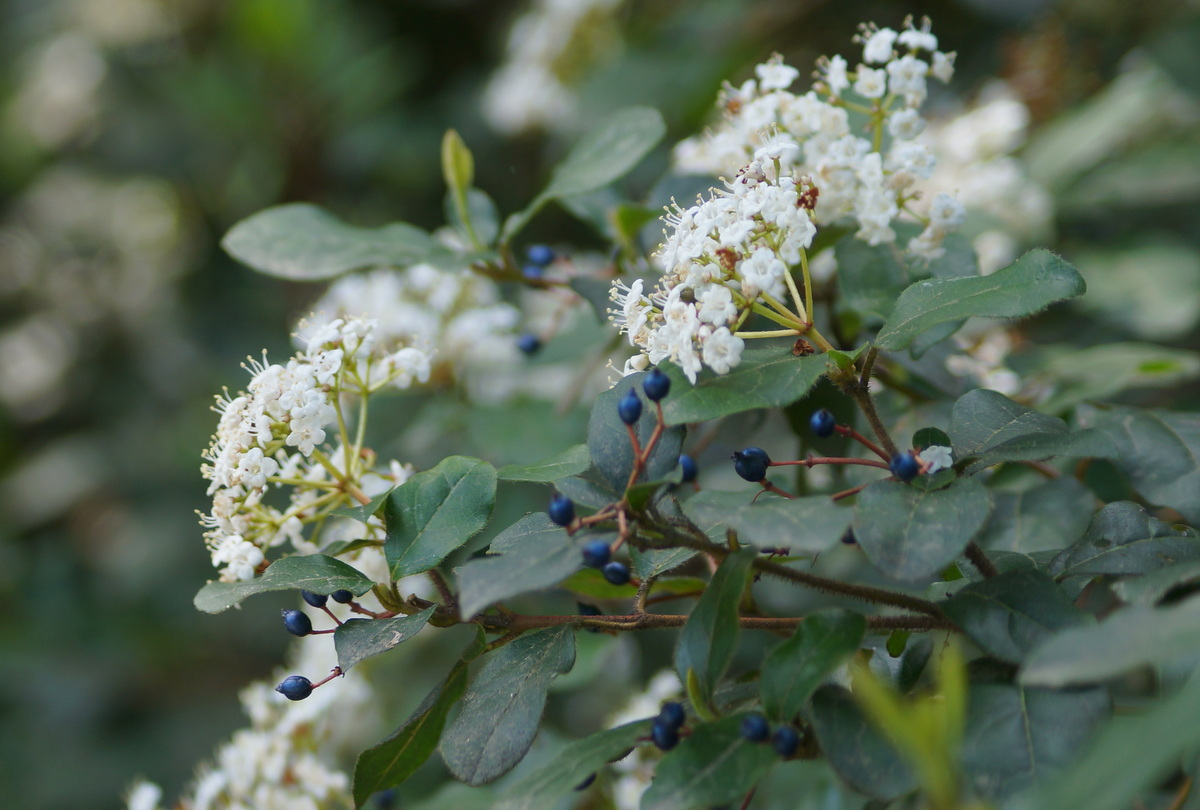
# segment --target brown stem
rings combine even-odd
[[[864,484],[841,491],[832,495],[830,500],[837,501],[853,496],[857,494],[870,485],[869,482],[868,484]]]
[[[988,557],[983,549],[976,542],[970,542],[966,548],[966,556],[979,573],[986,578],[991,578],[997,576],[999,572],[992,561]]]
[[[508,617],[507,632],[500,640],[509,640],[510,636],[529,630],[556,626],[569,625],[616,631],[627,631],[683,627],[689,618],[689,614],[666,614],[637,613],[599,616],[514,614]],[[868,628],[879,630],[909,629],[918,631],[937,629],[956,630],[955,626],[947,619],[929,616],[900,615],[896,616],[875,616],[867,617]],[[774,630],[792,630],[804,621],[806,617],[774,617],[747,616],[739,618],[739,625],[745,629]]]
[[[879,447],[853,428],[848,426],[836,425],[834,430],[844,436],[848,436],[869,449],[885,461],[890,461],[889,456]]]
[[[878,352],[877,347],[872,347],[868,352],[864,360],[864,366],[859,380],[847,386],[848,392],[856,402],[888,455],[889,460],[900,452],[879,417],[869,390],[869,383],[872,371]]]
[[[796,496],[774,485],[764,478],[763,480],[759,482],[763,489],[763,491],[768,491],[788,499],[794,499]]]
[[[429,569],[427,573],[438,592],[444,604],[453,610],[457,610],[457,600],[441,572],[436,569]]]
[[[810,468],[817,465],[827,464],[834,465],[850,465],[867,466],[889,470],[889,465],[882,461],[877,461],[870,459],[864,459],[848,457],[815,457],[793,461],[771,461],[768,466],[802,466]]]

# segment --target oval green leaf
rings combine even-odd
[[[233,583],[209,582],[194,597],[195,608],[207,613],[218,613],[236,605],[248,596],[271,591],[290,590],[308,590],[322,595],[345,589],[359,596],[371,589],[373,581],[356,569],[341,561],[322,555],[284,557],[267,568],[262,575],[253,580]]]

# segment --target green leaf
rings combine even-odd
[[[853,509],[841,506],[824,496],[752,501],[753,494],[704,490],[683,503],[683,512],[711,538],[723,540],[726,528],[734,528],[738,533],[739,541],[762,547],[784,545],[793,553],[819,553],[836,544],[849,526],[854,514]]]
[[[454,777],[474,787],[487,783],[506,773],[522,759],[530,748],[539,726],[549,684],[554,677],[571,669],[575,656],[573,631],[568,625],[523,635],[492,653],[465,695],[460,714],[446,731],[441,746],[444,761]]]
[[[1200,524],[1200,415],[1121,407],[1084,405],[1077,408],[1076,415],[1081,426],[1101,430],[1118,449],[1114,462],[1138,493],[1152,503],[1171,507],[1180,513],[1191,525]]]
[[[881,348],[894,351],[906,348],[922,333],[939,324],[961,320],[973,316],[1000,318],[1021,318],[1037,313],[1057,301],[1082,295],[1086,288],[1083,279],[1071,265],[1048,251],[1040,249],[1029,252],[1011,265],[988,276],[935,279],[920,281],[904,290],[876,339]]]
[[[331,514],[353,519],[364,523],[377,514],[394,489],[393,488],[373,497],[368,504],[350,507],[346,507],[336,510]]]
[[[838,609],[829,609],[808,614],[791,637],[773,649],[764,661],[760,677],[760,689],[764,711],[772,721],[791,722],[811,695],[827,676],[859,648],[866,630],[866,619],[861,615]]]
[[[649,733],[650,720],[643,720],[596,733],[571,743],[562,748],[549,760],[514,783],[501,794],[494,810],[551,810],[564,797],[572,794],[576,786],[589,776],[637,745],[638,740]]]
[[[689,669],[694,671],[705,699],[711,698],[714,689],[730,663],[736,648],[740,630],[738,609],[751,565],[757,554],[753,548],[745,548],[724,558],[690,615],[680,634],[676,655],[676,670],[685,682]]]
[[[333,634],[339,667],[345,672],[357,663],[369,657],[388,651],[415,636],[423,627],[436,608],[432,606],[418,613],[384,619],[372,619],[354,618],[344,621]]]
[[[985,389],[976,389],[960,397],[953,408],[949,430],[957,463],[973,457],[983,465],[1009,461],[1041,460],[1057,456],[1092,457],[1114,457],[1117,449],[1102,432],[1094,430],[1072,432],[1061,419],[1029,409],[997,392]]]
[[[557,490],[568,497],[578,505],[599,509],[609,504],[620,500],[621,496],[607,487],[577,476],[568,476],[554,482]]]
[[[1110,699],[1105,689],[1061,691],[1041,689],[1027,689],[1003,684],[973,684],[970,690],[961,762],[971,786],[981,795],[993,799],[1002,799],[1035,785],[1050,785],[1072,763],[1099,725],[1110,713]],[[1063,807],[1092,807],[1087,804],[1068,804]]]
[[[902,292],[912,281],[906,269],[898,260],[898,254],[893,244],[869,245],[852,234],[847,234],[836,242],[838,302],[864,315],[872,315],[882,320],[888,317]]]
[[[707,369],[701,372],[694,387],[677,367],[669,364],[663,364],[672,381],[672,393],[664,403],[664,413],[669,424],[680,424],[708,420],[757,408],[783,407],[802,399],[827,369],[825,358],[819,355],[795,357],[789,345],[745,350],[741,363],[725,375],[718,375]]]
[[[914,433],[911,446],[915,449],[922,450],[932,446],[939,446],[952,447],[953,443],[948,434],[937,428],[930,427],[919,430]]]
[[[461,616],[467,619],[489,606],[515,595],[554,586],[578,570],[581,565],[580,543],[569,538],[562,528],[551,522],[545,513],[533,513],[526,516],[492,540],[491,550],[497,554],[470,560],[456,572],[459,587]]]
[[[812,698],[812,720],[822,749],[834,770],[851,787],[874,798],[888,800],[911,793],[918,783],[903,759],[868,721],[848,691],[842,687],[827,685],[819,688]]]
[[[1004,550],[1027,553],[1061,549],[1065,542],[1083,535],[1095,506],[1096,498],[1082,483],[1073,477],[1064,476],[1040,482],[1023,492],[992,491],[994,507],[991,517],[978,541],[982,547],[992,550]]]
[[[974,583],[958,591],[953,598],[941,605],[944,612],[974,641],[989,654],[1003,661],[1018,665],[1034,647],[1063,629],[1088,623],[1088,615],[1079,610],[1050,577],[1033,570],[1016,570]]]
[[[362,808],[374,793],[402,783],[425,762],[437,746],[448,712],[461,697],[467,685],[467,663],[460,660],[443,681],[437,685],[407,720],[385,740],[361,753],[356,763],[353,784],[353,794],[356,808]]]
[[[641,446],[645,447],[657,424],[656,411],[640,392],[644,372],[623,377],[612,389],[600,394],[595,400],[588,426],[588,447],[592,463],[602,481],[616,492],[624,492],[633,468],[634,454],[627,426],[620,419],[617,412],[617,402],[631,388],[636,387],[643,399],[643,410],[634,428]],[[686,430],[680,426],[664,430],[649,457],[639,481],[648,482],[666,478],[677,466]]]
[[[1159,608],[1133,606],[1117,611],[1099,623],[1066,630],[1048,639],[1030,653],[1020,673],[1020,681],[1023,685],[1057,687],[1083,683],[1094,683],[1123,673],[1140,666],[1163,664],[1200,654],[1200,599],[1194,598],[1172,606]]]
[[[1143,574],[1182,562],[1200,558],[1200,540],[1192,530],[1179,531],[1157,519],[1136,503],[1122,501],[1106,505],[1095,515],[1083,536],[1051,561],[1049,573],[1059,579],[1079,575],[1124,575]]]
[[[1154,786],[1173,769],[1178,768],[1180,757],[1193,752],[1200,741],[1200,726],[1195,722],[1200,713],[1200,672],[1192,676],[1182,690],[1138,712],[1116,717],[1090,742],[1082,756],[1070,771],[1027,800],[1014,806],[1014,810],[1062,810],[1066,808],[1086,808],[1090,810],[1123,810],[1132,806],[1138,795]]]
[[[385,548],[390,569],[395,579],[428,570],[438,564],[450,553],[464,544],[486,525],[494,503],[497,473],[487,462],[460,456],[453,456],[445,459],[432,469],[417,474],[393,491],[385,507],[385,519],[388,532]]]
[[[1125,602],[1138,605],[1153,606],[1163,599],[1170,591],[1178,587],[1191,586],[1200,581],[1200,560],[1193,560],[1189,562],[1177,564],[1134,578],[1124,579],[1111,584],[1114,593]]]
[[[509,217],[503,228],[502,241],[507,242],[549,201],[557,198],[582,194],[602,188],[629,172],[664,136],[666,129],[662,116],[654,109],[633,106],[606,117],[606,122],[581,139],[554,171],[549,184],[525,209]]]
[[[1046,350],[1035,379],[1046,379],[1050,384],[1051,394],[1039,407],[1048,412],[1061,412],[1085,400],[1105,400],[1129,389],[1173,386],[1200,376],[1200,356],[1194,352],[1141,343],[1107,343],[1082,349],[1055,346]]]
[[[441,146],[441,157],[443,177],[449,189],[459,193],[464,193],[472,185],[474,178],[474,163],[472,154],[455,129],[448,129],[444,135]]]
[[[649,550],[642,551],[631,547],[630,551],[634,566],[635,573],[639,580],[656,577],[677,567],[688,561],[698,553],[693,549],[684,548]]]
[[[427,261],[445,261],[454,255],[434,241],[426,231],[406,223],[395,223],[378,228],[360,228],[346,224],[320,207],[303,203],[293,203],[265,209],[238,223],[223,237],[222,247],[234,258],[262,273],[296,281],[311,281],[332,278],[352,270],[380,265],[404,266]]]
[[[858,496],[853,525],[855,536],[869,559],[882,572],[898,580],[917,581],[933,576],[956,558],[983,527],[990,513],[991,501],[987,490],[976,478],[966,478],[945,489],[933,491],[923,491],[897,481],[881,481],[871,484]]]
[[[497,476],[501,481],[553,482],[565,477],[577,475],[585,471],[590,465],[590,458],[586,444],[578,444],[547,460],[529,465],[507,465],[497,470]]]
[[[236,605],[248,596],[271,591],[290,590],[308,590],[321,595],[344,589],[360,596],[372,588],[373,581],[356,569],[341,561],[322,555],[284,557],[270,565],[262,575],[252,580],[231,583],[209,582],[194,597],[195,608],[207,613],[218,613]]]
[[[643,796],[640,805],[642,810],[691,810],[698,807],[709,807],[740,799],[763,778],[780,758],[770,746],[746,741],[741,735],[740,728],[745,715],[732,715],[715,722],[700,725],[659,763],[652,783]]]
[[[563,588],[578,595],[594,599],[611,599],[632,598],[636,593],[636,587],[631,584],[615,585],[607,581],[599,570],[587,568],[578,571],[561,584]],[[615,531],[611,537],[615,539]]]

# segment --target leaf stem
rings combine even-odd
[[[999,572],[984,550],[975,542],[971,541],[966,548],[966,556],[973,566],[978,570],[980,574],[986,578],[991,578],[997,576]]]

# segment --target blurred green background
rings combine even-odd
[[[555,66],[577,97],[574,110],[546,127],[504,131],[484,117],[488,81],[505,61],[508,30],[528,4],[495,0],[0,0],[0,650],[0,795],[6,808],[114,808],[126,783],[143,773],[176,797],[200,760],[242,722],[235,691],[278,665],[287,641],[269,604],[212,617],[193,610],[191,596],[212,573],[194,512],[206,507],[198,459],[216,422],[208,407],[221,387],[243,385],[239,362],[264,348],[285,355],[290,325],[321,290],[256,276],[221,253],[217,240],[237,220],[279,201],[312,200],[363,226],[401,219],[434,228],[443,220],[438,144],[445,128],[456,127],[476,154],[477,181],[507,213],[523,205],[542,184],[555,159],[591,123],[624,106],[648,103],[664,112],[673,142],[703,127],[722,79],[741,81],[773,50],[804,71],[820,53],[854,53],[849,37],[861,20],[899,28],[906,13],[930,14],[944,50],[958,50],[958,77],[932,108],[970,99],[990,76],[1004,77],[1032,112],[1031,138],[1023,153],[1032,175],[1055,199],[1048,243],[1081,267],[1092,289],[1069,336],[1077,346],[1132,338],[1196,348],[1200,293],[1200,26],[1194,4],[1161,0],[964,0],[924,3],[794,0],[624,0],[585,25]],[[530,237],[601,247],[583,227],[554,211],[534,224]],[[643,188],[666,166],[665,147],[641,169]],[[1186,407],[1196,391],[1182,390],[1172,404]]]

